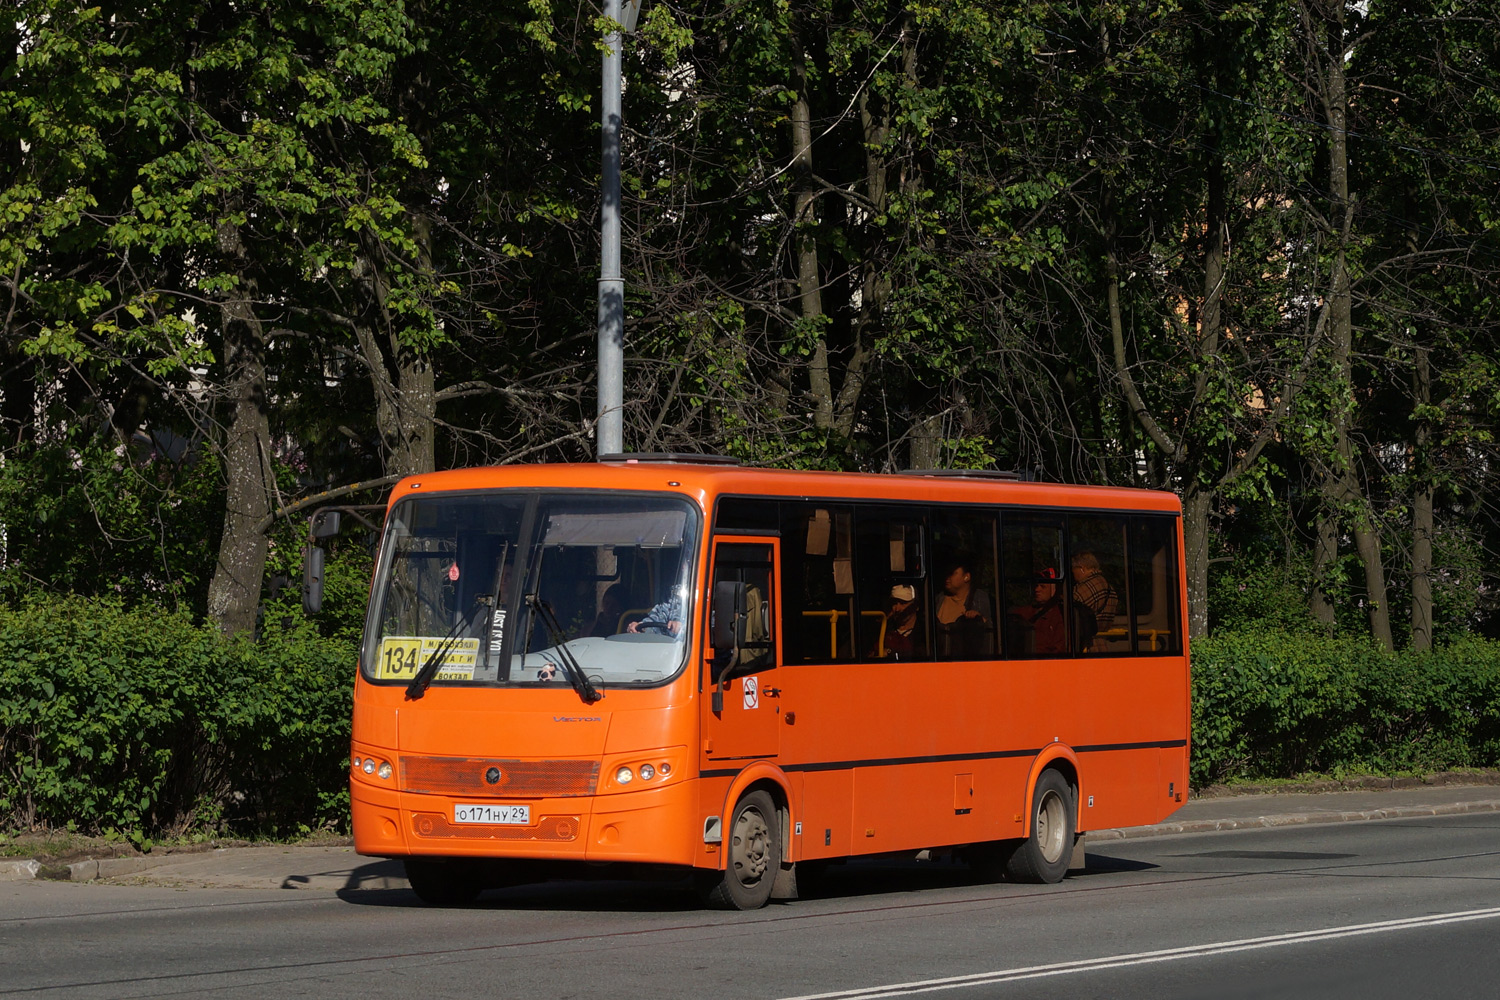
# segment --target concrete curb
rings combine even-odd
[[[66,865],[67,875],[65,881],[85,882],[97,879],[132,874],[171,863],[172,856],[153,857],[146,856],[88,860]]]
[[[27,880],[35,878],[41,866],[36,860],[22,860],[0,861],[0,881],[10,881]]]
[[[1467,813],[1500,811],[1500,799],[1429,806],[1406,806],[1354,811],[1330,811],[1265,815],[1245,818],[1195,820],[1163,823],[1149,826],[1089,831],[1085,836],[1088,841],[1104,841],[1299,825],[1309,825],[1405,818],[1416,818]]]

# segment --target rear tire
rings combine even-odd
[[[1011,881],[1033,883],[1057,883],[1065,876],[1071,860],[1075,839],[1076,812],[1072,788],[1060,772],[1054,769],[1047,769],[1039,777],[1033,796],[1029,835],[1019,845],[1005,865],[1006,877]]]
[[[743,796],[735,806],[725,839],[726,869],[705,887],[704,896],[708,905],[720,909],[747,910],[762,908],[770,898],[782,858],[780,820],[774,801],[766,791],[758,790]]]
[[[407,858],[404,862],[407,877],[412,889],[423,902],[436,906],[460,906],[472,903],[483,888],[481,874],[476,865],[464,859],[442,860],[426,858]]]

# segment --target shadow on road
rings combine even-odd
[[[629,880],[602,876],[598,878],[558,879],[484,892],[468,909],[540,910],[643,913],[686,912],[703,908],[690,876],[675,875]],[[830,867],[801,892],[801,900],[834,900],[898,894],[914,894],[986,884],[963,862],[878,859],[857,859]],[[354,905],[368,906],[428,908],[408,887],[390,884],[392,868],[400,878],[400,862],[386,861],[363,866],[350,873],[349,885],[337,891],[338,898]],[[1069,883],[1113,873],[1148,871],[1157,865],[1090,852],[1086,868],[1070,870]]]

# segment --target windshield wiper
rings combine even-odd
[[[569,640],[564,634],[549,604],[533,593],[525,595],[525,601],[537,614],[546,630],[562,664],[563,670],[574,690],[587,705],[601,700],[604,694],[595,688],[567,647]]]
[[[410,682],[405,691],[406,700],[421,699],[433,680],[452,651],[461,640],[457,639],[457,634],[467,621],[468,614],[459,617]]]

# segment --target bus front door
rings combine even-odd
[[[707,653],[703,669],[705,715],[704,722],[704,756],[711,762],[773,758],[778,755],[779,729],[785,709],[774,676],[779,657],[779,643],[776,635],[779,563],[778,541],[762,537],[716,536],[713,549]]]

